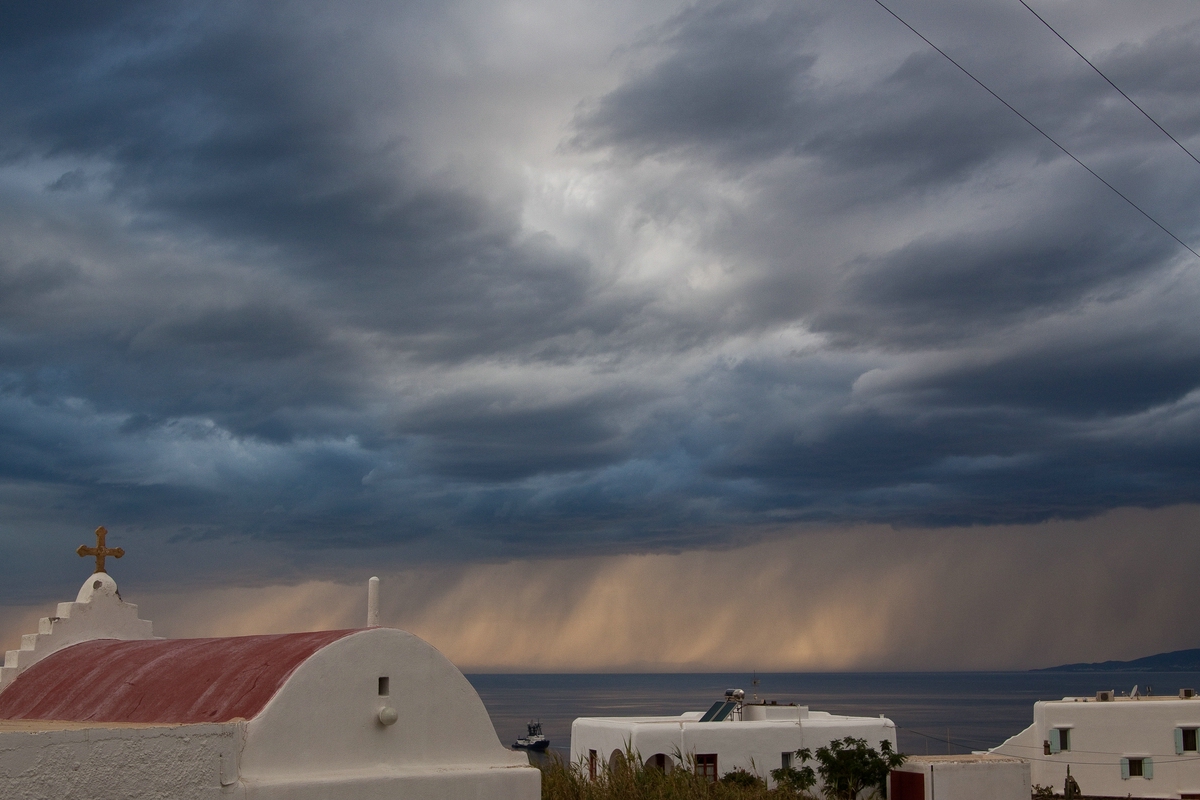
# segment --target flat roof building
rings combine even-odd
[[[1128,696],[1116,696],[1112,690],[1099,692],[1093,697],[1073,697],[1034,703],[1033,724],[990,752],[1024,758],[1030,762],[1032,782],[1062,792],[1068,769],[1085,797],[1200,798],[1200,753],[1197,749],[1197,734],[1200,729],[1200,699],[1188,688],[1175,695],[1146,697],[1135,690]]]
[[[602,768],[617,766],[628,748],[647,766],[668,770],[684,765],[714,780],[733,770],[743,769],[773,783],[769,772],[784,766],[801,767],[794,754],[805,747],[814,750],[848,736],[863,739],[876,749],[883,740],[896,747],[895,723],[883,717],[852,717],[811,710],[806,706],[742,702],[739,690],[728,692],[724,701],[715,702],[708,712],[686,712],[677,716],[578,718],[572,724],[571,760],[593,778]]]

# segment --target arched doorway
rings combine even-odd
[[[674,760],[669,756],[663,753],[656,753],[645,760],[645,767],[648,769],[654,769],[668,775],[674,768]]]

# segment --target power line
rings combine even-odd
[[[1143,108],[1121,89],[1065,38],[1039,14],[1023,0],[1017,0],[1027,9],[1047,28],[1066,45],[1114,89],[1141,113],[1165,135],[1198,164],[1200,164],[1200,159],[1189,150],[1151,116]]]
[[[974,75],[897,14],[880,0],[873,0],[877,4],[991,95],[1094,177],[1198,259],[1200,254],[1118,189],[1093,170],[1061,144],[1014,107]]]

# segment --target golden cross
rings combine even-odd
[[[105,544],[107,530],[102,526],[96,529],[95,534],[97,538],[97,547],[82,545],[77,549],[77,555],[83,557],[94,556],[96,560],[96,567],[94,573],[106,573],[105,566],[105,556],[112,556],[120,559],[124,554],[123,548],[108,548]]]

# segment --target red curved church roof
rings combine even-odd
[[[0,695],[0,719],[64,720],[86,722],[179,723],[221,722],[256,716],[297,667],[317,651],[356,630],[339,630],[302,633],[221,638],[131,641],[104,639],[85,642],[55,652],[23,671]]]

